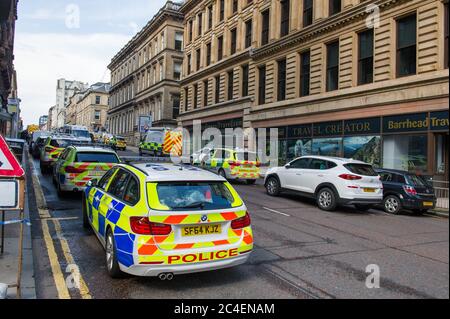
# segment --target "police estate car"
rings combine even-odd
[[[118,164],[99,180],[92,180],[83,194],[83,224],[85,228],[92,227],[106,251],[106,264],[109,275],[114,278],[119,277],[123,272],[139,276],[157,276],[163,280],[173,278],[174,274],[180,274],[214,270],[239,265],[246,262],[253,247],[253,238],[250,217],[244,203],[232,186],[223,177],[189,165],[141,163],[137,164]]]

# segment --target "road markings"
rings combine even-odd
[[[39,215],[41,219],[41,225],[44,238],[51,266],[52,272],[59,298],[62,299],[70,299],[71,297],[61,269],[61,264],[59,261],[55,248],[53,240],[50,234],[48,223],[51,219],[54,225],[56,234],[60,242],[63,253],[66,260],[67,264],[75,264],[75,262],[66,239],[62,235],[62,230],[58,218],[52,218],[48,210],[45,198],[38,176],[32,173],[32,179]],[[78,287],[80,294],[83,299],[91,299],[92,297],[89,292],[89,290],[80,272],[79,277],[79,287]],[[33,171],[35,170],[33,162],[29,159],[29,164]],[[75,219],[73,218],[65,218],[68,219]],[[60,220],[65,220],[61,218]]]
[[[71,299],[69,292],[67,288],[65,280],[61,270],[58,258],[55,249],[52,238],[51,238],[47,221],[42,220],[41,224],[44,238],[50,262],[52,272],[58,294],[59,299]]]
[[[281,212],[278,211],[270,208],[264,207],[262,207],[264,210],[275,213],[281,215],[288,217],[290,217],[290,215],[285,213]]]

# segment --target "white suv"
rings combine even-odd
[[[278,167],[269,169],[265,178],[265,186],[268,194],[272,196],[277,196],[284,190],[293,191],[308,197],[315,198],[318,206],[321,210],[332,211],[340,204],[350,204],[355,205],[357,209],[366,210],[383,201],[383,186],[379,176],[370,164],[350,159],[332,157],[314,156],[307,156],[296,159],[283,167]]]

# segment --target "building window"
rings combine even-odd
[[[284,59],[279,61],[278,62],[278,76],[277,95],[277,99],[278,101],[282,101],[286,99],[286,60]]]
[[[237,32],[236,28],[230,31],[231,37],[231,54],[232,56],[235,52],[236,54],[237,38]]]
[[[184,87],[184,110],[186,111],[188,110],[189,98],[188,100],[189,96],[189,91],[187,86],[185,89]]]
[[[259,79],[258,88],[258,104],[260,105],[265,104],[266,86],[266,67],[265,65],[258,68]]]
[[[183,34],[179,32],[176,32],[175,35],[175,50],[182,51],[183,49]]]
[[[208,8],[208,29],[209,31],[212,27],[213,21],[213,7],[211,4]]]
[[[201,58],[201,51],[202,50],[198,49],[196,51],[196,69],[197,71],[200,70]]]
[[[238,0],[233,0],[233,4],[232,11],[233,9],[233,14],[236,13],[237,13],[238,9]]]
[[[161,47],[161,51],[163,51],[165,47],[165,37],[163,32],[161,35],[161,41],[160,45]],[[144,54],[144,60],[145,58],[145,52]]]
[[[338,90],[339,66],[339,41],[336,41],[327,45],[327,62],[326,85],[326,90],[329,91]]]
[[[290,0],[283,0],[280,2],[281,6],[281,20],[280,33],[280,37],[282,37],[288,35],[289,31],[290,10]]]
[[[96,96],[95,99],[95,104],[101,104],[101,96]]]
[[[252,21],[250,18],[245,24],[245,48],[247,48],[251,46],[252,40]]]
[[[189,75],[191,72],[191,55],[190,53],[187,57],[187,74]]]
[[[205,107],[208,106],[208,90],[209,82],[207,78],[203,83],[203,104]]]
[[[219,36],[221,37],[218,37],[218,52],[217,57],[218,55],[218,61],[222,60],[223,56],[223,36]]]
[[[220,101],[220,75],[219,75],[215,77],[215,102],[217,105]]]
[[[270,10],[266,10],[261,14],[262,18],[262,26],[261,41],[261,45],[264,45],[268,43],[269,42],[269,38],[270,18]]]
[[[249,95],[249,65],[246,65],[242,66],[242,97],[245,97]]]
[[[428,168],[427,152],[428,148],[428,139],[426,134],[420,135],[412,135],[409,134],[405,135],[385,135],[383,138],[383,168],[396,169],[413,172],[426,172]]]
[[[174,72],[173,74],[174,80],[179,80],[181,79],[181,75],[182,63],[180,62],[174,62]]]
[[[303,52],[300,56],[300,96],[308,96],[310,93],[310,51],[306,51],[308,52]]]
[[[358,34],[358,85],[366,84],[373,82],[373,59],[374,49],[373,45],[374,43],[373,28]]]
[[[303,0],[303,26],[305,27],[311,25],[313,21],[313,0]]]
[[[100,121],[101,117],[101,111],[97,110],[95,110],[95,112],[94,117],[95,121]]]
[[[193,22],[191,19],[189,22],[189,42],[191,42],[193,38]]]
[[[416,13],[407,17],[398,20],[397,23],[397,77],[412,75],[416,74],[416,55],[417,57],[416,48]]]
[[[449,64],[448,55],[449,54],[448,50],[449,42],[448,40],[449,36],[449,5],[450,4],[446,3],[444,5],[444,66],[445,68],[449,68]]]
[[[173,118],[175,119],[179,116],[180,112],[180,99],[179,95],[174,95],[172,96],[173,102]]]
[[[220,0],[220,12],[219,21],[223,21],[224,19],[225,4],[225,0]]]
[[[232,70],[227,73],[228,86],[227,84],[227,94],[228,100],[232,100],[233,98],[233,91],[234,75],[234,71]]]
[[[340,12],[341,10],[341,0],[329,0],[329,16],[331,16]]]
[[[193,89],[193,107],[195,110],[198,106],[198,84],[196,84],[198,83],[194,84]]]
[[[206,60],[206,64],[208,67],[211,63],[211,43],[208,43],[206,46],[206,53],[207,51]]]
[[[198,15],[198,34],[196,35],[200,36],[202,35],[203,23],[203,15],[204,14],[200,13]]]

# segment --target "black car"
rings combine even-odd
[[[32,156],[37,159],[41,156],[40,155],[41,150],[45,143],[47,139],[47,137],[40,137],[35,141],[37,142],[32,143],[31,152]]]
[[[384,193],[383,208],[387,213],[396,214],[400,213],[404,209],[411,210],[415,213],[420,214],[425,213],[429,210],[435,208],[436,204],[436,198],[434,188],[422,177],[406,171],[386,169],[376,169],[377,173],[381,176],[381,180],[384,188]]]

